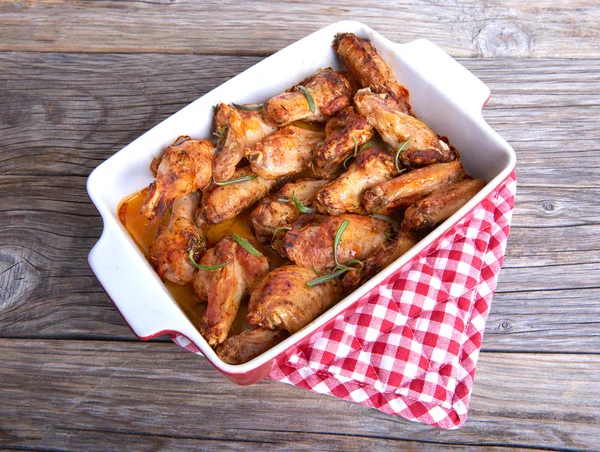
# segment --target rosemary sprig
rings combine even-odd
[[[239,110],[248,111],[258,111],[263,109],[265,105],[261,104],[253,104],[243,105],[234,103],[230,104],[235,108]]]
[[[232,179],[227,181],[219,182],[213,179],[213,183],[218,186],[224,186],[238,183],[243,182],[250,181],[258,177],[257,175],[247,175],[234,179]]]
[[[241,246],[247,251],[251,254],[257,257],[263,257],[263,254],[259,251],[254,248],[249,242],[242,237],[237,234],[233,234],[233,239]]]
[[[316,109],[315,108],[314,100],[313,100],[312,96],[306,87],[302,85],[298,85],[295,89],[297,91],[299,90],[303,92],[307,99],[311,113],[314,113]]]
[[[271,246],[272,245],[276,238],[278,233],[283,230],[291,230],[292,228],[288,226],[281,226],[279,227],[278,227],[274,230],[273,235],[271,242]]]
[[[388,216],[374,213],[374,214],[369,215],[372,217],[381,220],[385,221],[391,225],[395,231],[398,231],[400,228],[398,221]]]
[[[341,270],[335,271],[331,273],[314,279],[307,282],[306,283],[307,286],[312,288],[313,287],[320,284],[330,281],[337,278],[343,274],[347,271],[349,271],[347,269],[343,269]]]
[[[225,133],[226,127],[219,127],[216,132],[213,132],[213,136],[214,135],[219,138],[218,139],[217,142],[217,146],[221,146],[223,143],[225,139]]]
[[[349,224],[349,220],[345,220],[340,226],[337,231],[335,236],[334,243],[334,261],[336,265],[336,267],[341,265],[338,261],[337,250],[343,234]]]
[[[213,271],[224,267],[230,264],[230,261],[225,262],[220,264],[212,265],[201,265],[195,262],[193,255],[193,249],[190,249],[188,256],[189,256],[189,259],[193,265],[197,268],[201,270]]]
[[[304,213],[314,213],[316,209],[309,207],[308,207],[301,203],[295,195],[293,192],[291,198],[292,200],[299,212]]]
[[[398,162],[399,156],[401,152],[405,147],[412,139],[412,137],[409,137],[399,148],[396,152],[395,159],[395,166],[398,171],[402,170],[401,169],[398,164]]]
[[[370,140],[363,144],[359,150],[356,138],[352,136],[355,145],[354,148],[354,153],[346,158],[343,163],[343,165],[346,169],[348,163],[352,158],[356,158],[357,154],[367,148],[371,147],[375,144]]]

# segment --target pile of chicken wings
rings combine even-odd
[[[151,223],[163,218],[149,256],[160,277],[181,285],[192,283],[198,298],[208,304],[199,330],[223,361],[234,364],[246,362],[307,325],[338,300],[405,253],[435,225],[451,216],[486,184],[467,176],[453,147],[412,115],[408,91],[399,83],[369,41],[345,32],[336,36],[332,46],[349,71],[323,70],[262,104],[219,104],[215,114],[215,140],[180,137],[151,165],[156,177],[150,185],[141,212]],[[249,224],[254,236],[226,235],[210,250],[202,226],[220,224],[251,208]],[[231,336],[230,328],[242,301],[249,296],[247,322],[252,328]],[[285,264],[276,268],[256,246],[271,247],[287,259]]]

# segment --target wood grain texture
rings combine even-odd
[[[442,1],[415,0],[366,2],[356,0],[339,3],[310,0],[299,3],[282,1],[268,2],[202,1],[170,1],[166,0],[130,2],[124,1],[74,2],[61,0],[16,2],[4,0],[0,3],[0,15],[4,23],[0,30],[0,50],[13,51],[203,53],[231,53],[270,54],[322,27],[339,20],[360,20],[395,42],[406,42],[425,36],[455,56],[512,57],[596,57],[598,25],[600,21],[600,7],[597,2],[578,1],[560,2],[549,0],[534,2],[509,1],[498,4],[487,2],[446,0]]]
[[[537,448],[563,451],[596,449],[600,442],[600,400],[580,397],[583,391],[599,392],[600,357],[586,354],[572,356],[523,354],[482,353],[469,420],[460,431],[443,431],[383,414],[368,408],[267,380],[251,387],[238,387],[226,381],[203,359],[182,351],[172,344],[156,344],[74,341],[0,340],[2,355],[0,398],[3,402],[3,415],[0,419],[0,445],[4,447],[32,447],[38,449],[85,449],[88,444],[99,450],[112,450],[125,441],[135,447],[168,450],[204,447],[210,450],[250,449],[273,450],[437,450],[443,445],[472,449],[471,445]]]

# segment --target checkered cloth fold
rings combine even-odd
[[[379,409],[383,412],[446,429],[458,428],[465,422],[485,325],[507,243],[516,189],[516,177],[514,171],[505,181],[452,228],[443,235],[435,247],[391,275],[361,298],[356,309],[340,314],[332,326],[311,336],[307,342],[293,348],[275,361],[268,378]],[[175,335],[172,340],[190,351],[199,352],[188,340]]]

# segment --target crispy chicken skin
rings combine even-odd
[[[225,341],[232,323],[238,311],[242,298],[251,292],[269,271],[269,263],[265,256],[257,257],[250,253],[230,237],[225,237],[219,241],[215,247],[206,252],[198,264],[209,266],[230,262],[229,264],[219,269],[213,270],[199,270],[194,281],[195,292],[202,301],[207,301],[207,308],[200,327],[200,332],[210,345],[214,346]]]
[[[312,156],[316,147],[324,140],[325,136],[323,132],[290,125],[268,136],[262,141],[256,144],[251,148],[246,148],[246,155],[254,172],[266,179],[276,179],[283,176],[296,174],[308,168]]]
[[[355,80],[349,72],[335,72],[331,68],[327,68],[291,88],[285,92],[268,100],[265,105],[267,121],[281,127],[299,120],[322,122],[342,108],[350,104],[357,88]],[[309,92],[314,102],[315,112],[311,112],[306,95],[296,87],[300,85],[304,86]]]
[[[341,110],[327,122],[326,129],[326,139],[316,150],[312,160],[312,167],[316,176],[322,178],[331,178],[337,173],[345,159],[353,154],[355,147],[359,148],[364,144],[373,136],[374,132],[373,128],[363,116],[356,114],[352,106],[348,106]]]
[[[486,182],[479,179],[465,179],[438,189],[425,198],[408,207],[405,213],[402,228],[406,230],[419,230],[433,227],[437,224],[447,219],[465,204],[485,186]]]
[[[277,127],[267,123],[262,116],[262,111],[248,111],[237,109],[226,104],[222,103],[217,107],[215,118],[217,134],[220,136],[218,145],[213,162],[213,174],[216,181],[227,181],[233,177],[237,164],[245,157],[244,151],[246,147],[251,147],[268,135],[276,131]]]
[[[223,343],[216,348],[216,352],[220,359],[229,364],[242,364],[252,359],[268,350],[286,338],[287,334],[284,330],[277,331],[260,327],[256,327],[251,329],[243,331],[242,333],[230,337]]]
[[[338,262],[343,263],[351,259],[363,259],[385,242],[391,226],[385,221],[366,216],[346,214],[333,217],[322,215],[305,215],[296,222],[293,229],[287,232],[284,239],[284,249],[289,259],[300,266],[309,268],[313,267],[318,271],[335,266],[334,255],[334,242],[336,233],[345,220],[349,220],[349,223],[343,234],[337,249]]]
[[[344,287],[349,287],[356,286],[363,283],[377,274],[381,270],[389,265],[413,247],[418,241],[416,236],[411,232],[401,231],[393,241],[389,241],[380,247],[367,258],[363,262],[363,267],[359,269],[348,271],[343,277],[341,281]]]
[[[276,186],[276,180],[267,180],[258,176],[250,181],[234,183],[228,185],[220,186],[213,184],[203,192],[202,201],[202,208],[196,220],[196,224],[200,225],[205,222],[209,224],[218,224],[232,218],[264,197]],[[246,176],[257,176],[248,167],[237,169],[234,174],[234,179]]]
[[[433,131],[422,122],[415,118],[402,112],[400,106],[393,97],[386,93],[378,95],[367,88],[358,91],[354,99],[358,112],[367,118],[368,122],[378,131],[384,141],[396,151],[401,145],[410,139],[400,154],[400,159],[404,166],[420,166],[451,161],[456,158],[455,154],[448,144],[440,139]]]
[[[392,179],[397,173],[394,162],[394,157],[375,148],[369,148],[360,152],[347,171],[317,192],[315,206],[319,212],[334,215],[339,215],[343,213],[349,213],[366,214],[365,210],[361,203],[362,196],[365,190],[379,183]]]
[[[388,181],[379,184],[366,190],[363,196],[363,204],[368,212],[372,213],[387,214],[397,209],[403,209],[441,187],[461,179],[466,175],[460,161],[456,160],[452,162],[435,164],[413,170]]]
[[[194,224],[194,214],[199,198],[199,192],[193,192],[174,201],[171,217],[168,224],[161,224],[158,229],[158,233],[150,248],[150,259],[160,277],[180,285],[184,285],[191,282],[194,278],[196,269],[190,262],[188,254],[192,250],[195,259],[199,260],[206,249],[207,242],[203,231]]]
[[[282,329],[294,334],[313,320],[337,300],[341,293],[341,283],[336,279],[309,288],[306,283],[318,277],[312,269],[300,267],[293,265],[287,265],[276,269],[267,275],[252,293],[249,304],[248,323],[271,329]]]
[[[157,169],[156,180],[149,185],[148,194],[141,208],[141,214],[152,222],[161,217],[176,199],[193,192],[198,189],[203,189],[210,183],[212,176],[211,164],[214,152],[214,146],[211,141],[206,139],[194,140],[186,136],[180,136],[172,145],[167,148]]]
[[[333,47],[344,63],[351,71],[363,88],[367,88],[371,87],[376,93],[389,93],[396,99],[400,106],[402,112],[410,114],[409,94],[406,88],[399,84],[395,78],[390,67],[385,62],[377,53],[375,49],[367,39],[362,39],[351,33],[341,33],[335,36]]]
[[[293,195],[297,198],[299,202],[306,206],[310,206],[314,200],[317,192],[328,181],[324,180],[303,179],[287,184],[275,195],[264,199],[251,214],[249,220],[250,227],[257,238],[262,243],[269,244],[281,254],[285,256],[283,248],[283,238],[287,227],[289,230],[301,213],[291,200]]]

